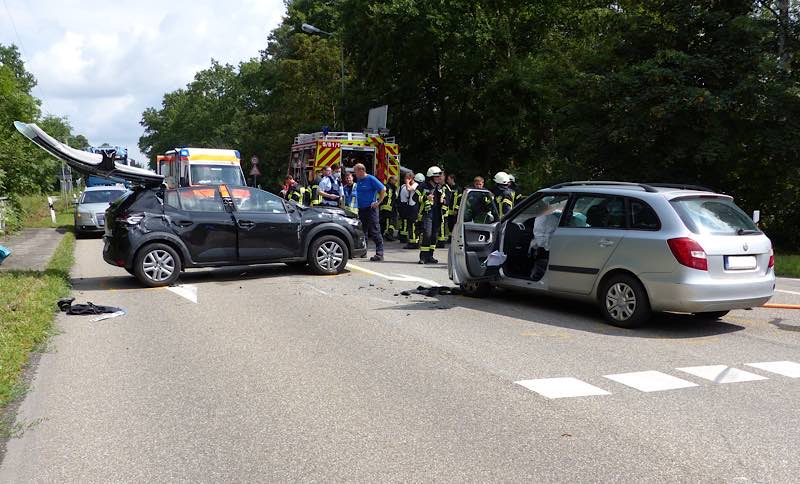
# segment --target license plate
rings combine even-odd
[[[103,214],[96,214],[96,217],[98,226],[102,226],[101,227],[105,225],[105,215]]]
[[[757,268],[757,260],[755,256],[726,256],[725,261],[725,268],[728,270],[749,270]]]

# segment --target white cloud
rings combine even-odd
[[[138,124],[145,107],[158,107],[164,94],[183,86],[192,79],[197,70],[209,66],[211,58],[234,65],[257,55],[265,46],[269,32],[278,25],[285,10],[282,0],[243,0],[226,2],[205,0],[175,0],[168,2],[152,0],[111,2],[98,0],[67,2],[59,0],[6,0],[11,16],[0,8],[0,44],[21,44],[27,68],[37,77],[38,85],[34,92],[42,100],[44,112],[68,116],[73,127],[96,144],[106,142],[127,146],[131,155],[139,160],[145,158],[138,152],[137,141],[143,130]],[[12,17],[19,37],[15,34],[11,22]]]

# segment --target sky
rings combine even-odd
[[[35,76],[38,82],[33,94],[41,100],[43,113],[68,117],[74,132],[85,135],[94,146],[106,143],[128,147],[130,157],[145,161],[136,144],[144,129],[138,124],[146,107],[159,107],[164,94],[184,86],[193,79],[196,72],[209,66],[211,58],[235,65],[257,55],[266,45],[268,35],[280,22],[285,10],[282,0],[159,0],[120,1],[110,0],[0,0],[0,43],[20,46],[27,70]]]

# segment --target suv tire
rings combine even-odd
[[[644,288],[637,278],[624,274],[618,274],[609,278],[602,287],[599,300],[601,311],[606,320],[612,325],[624,328],[634,328],[640,326],[649,320],[652,313],[648,297]]]
[[[158,243],[153,243],[147,245],[138,251],[135,259],[133,268],[134,274],[141,283],[148,287],[160,287],[174,284],[177,280],[181,271],[181,261],[178,255],[174,249],[166,244]]]
[[[484,298],[490,296],[492,292],[492,286],[487,282],[483,281],[481,282],[468,282],[460,284],[461,291],[465,296],[477,298]]]
[[[313,273],[320,275],[334,275],[343,271],[348,261],[348,249],[346,244],[341,238],[331,235],[326,235],[317,238],[312,241],[309,248],[307,262]]]

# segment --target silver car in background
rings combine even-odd
[[[494,287],[571,297],[597,303],[607,321],[620,327],[635,327],[647,321],[653,312],[691,313],[704,318],[720,318],[731,310],[761,306],[772,297],[775,287],[774,260],[771,242],[729,196],[700,187],[612,182],[574,182],[557,185],[537,192],[522,202],[500,221],[491,193],[485,190],[467,190],[463,195],[448,261],[450,278],[469,295],[488,295]]]
[[[81,194],[75,206],[74,219],[76,236],[91,233],[100,233],[104,231],[105,227],[105,212],[111,203],[119,198],[127,191],[125,187],[121,185],[115,186],[101,186],[87,187]]]

